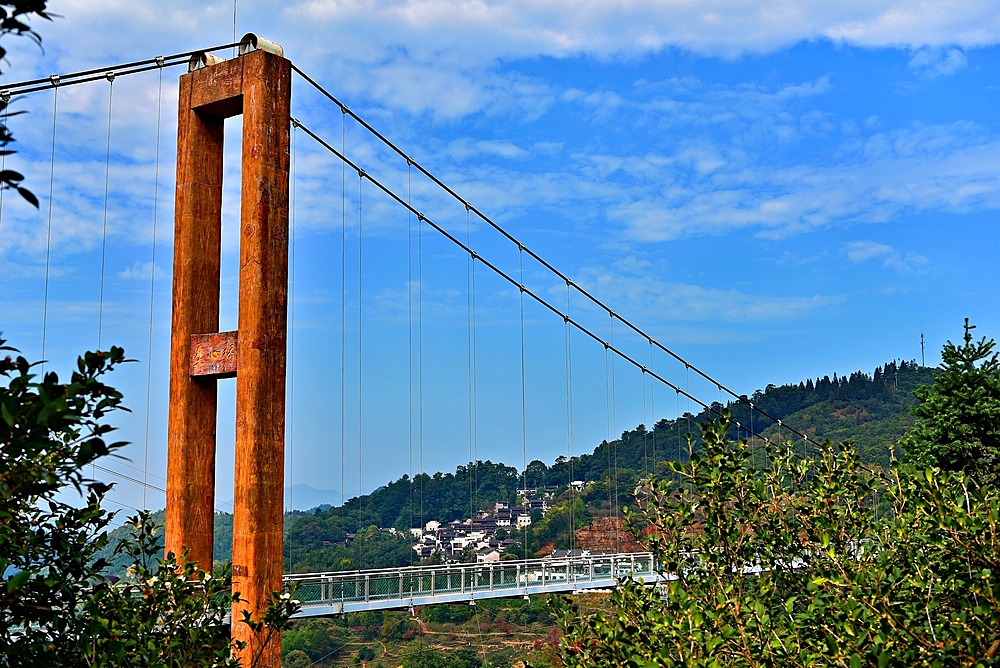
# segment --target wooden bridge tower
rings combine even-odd
[[[233,587],[246,601],[233,606],[232,638],[249,643],[241,661],[246,666],[259,651],[247,626],[238,622],[247,608],[258,620],[269,603],[271,593],[282,589],[284,453],[289,207],[290,65],[277,45],[248,34],[240,45],[240,57],[225,62],[208,55],[193,58],[191,71],[180,77],[174,247],[165,548],[179,555],[189,549],[188,559],[207,571],[212,569],[218,378],[236,377],[235,484],[233,547]],[[243,114],[238,331],[219,332],[223,133],[224,119]],[[280,639],[270,641],[259,665],[280,667]]]

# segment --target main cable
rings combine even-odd
[[[112,73],[117,77],[144,72],[156,69],[188,64],[191,56],[210,53],[238,46],[239,42],[232,43],[147,59],[64,74],[54,74],[47,77],[23,81],[0,86],[0,97],[8,95],[13,97],[56,88],[57,87],[74,85],[96,81],[105,78]]]
[[[425,223],[467,253],[474,254],[477,261],[491,270],[498,276],[517,288],[558,317],[565,319],[579,331],[638,369],[644,369],[644,365],[565,313],[496,265],[484,258],[441,226],[426,216],[378,180],[364,170],[306,126],[296,119],[295,121],[303,131],[324,148],[335,155],[363,178],[368,180],[397,203],[409,209],[421,223]],[[693,402],[709,413],[717,417],[722,417],[721,411],[696,397],[689,392],[650,369],[645,371],[654,379],[687,398],[689,404]],[[422,284],[422,258],[418,262],[418,283]],[[418,310],[422,309],[422,288],[418,293]],[[758,433],[757,436],[766,442],[770,442],[768,438]],[[793,432],[807,439],[808,437],[798,432]],[[758,409],[759,413],[767,417],[766,413]],[[422,239],[417,243],[422,249]],[[784,429],[792,430],[785,424]],[[615,315],[618,320],[622,322],[621,318]],[[422,362],[417,365],[422,369]],[[418,321],[422,321],[422,317],[418,317]]]
[[[435,184],[474,213],[482,220],[560,279],[564,281],[598,307],[616,318],[623,324],[644,339],[713,384],[718,386],[735,400],[748,406],[776,424],[779,420],[766,411],[754,406],[749,400],[713,378],[658,341],[631,322],[617,314],[594,295],[574,282],[566,275],[521,242],[408,155],[394,143],[359,116],[317,82],[310,77],[293,63],[290,68],[325,97],[338,106],[344,114],[348,114],[390,149],[405,159]],[[803,433],[792,429],[785,424],[785,428],[816,446],[822,445]]]

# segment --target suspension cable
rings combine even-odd
[[[53,75],[46,77],[7,84],[0,87],[0,96],[9,95],[13,97],[60,87],[86,83],[106,78],[110,73],[117,77],[144,72],[160,68],[188,65],[191,56],[224,50],[239,45],[239,41],[231,43],[164,56],[159,56],[149,59],[91,69],[77,72]]]
[[[619,321],[636,334],[650,343],[706,380],[720,387],[737,402],[749,405],[749,400],[713,378],[655,339],[630,321],[617,314],[603,302],[529,248],[412,158],[395,144],[353,111],[293,63],[290,68],[325,97],[338,106],[343,114],[347,114],[394,152],[405,159],[414,167],[435,184],[459,202],[509,241],[538,262],[562,281],[567,281],[572,287],[596,306],[609,314],[613,314]],[[756,411],[776,424],[778,419],[758,407]],[[798,435],[804,437],[812,444],[821,445],[804,434],[790,429],[786,424],[785,428]]]
[[[475,254],[477,261],[557,316],[565,319],[579,331],[638,369],[645,368],[641,363],[559,309],[536,292],[525,286],[508,273],[480,255],[437,223],[422,213],[385,185],[361,168],[340,151],[333,147],[305,125],[296,120],[302,130],[321,146],[342,160],[344,164],[357,172],[397,203],[409,209],[421,223],[425,223],[467,253]],[[693,402],[709,413],[717,417],[723,416],[719,410],[652,370],[647,368],[647,373],[654,379],[687,398],[689,404]],[[422,283],[422,258],[418,262],[418,283]],[[758,433],[757,436],[769,443],[768,438]],[[760,414],[769,417],[764,411],[757,409]],[[418,300],[421,299],[422,290],[418,290]],[[615,313],[615,318],[625,323],[619,316]],[[798,432],[792,432],[807,438],[807,436]],[[788,426],[784,425],[785,430],[791,430]],[[689,365],[688,369],[695,369]]]

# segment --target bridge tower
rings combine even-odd
[[[233,544],[233,588],[246,600],[233,606],[232,638],[248,642],[241,661],[246,666],[259,651],[247,626],[238,622],[246,609],[258,620],[269,603],[271,593],[282,588],[284,451],[289,211],[290,64],[279,47],[252,34],[242,38],[240,57],[225,61],[203,54],[194,58],[189,72],[180,77],[174,244],[165,549],[179,555],[188,548],[190,560],[206,571],[212,569],[217,413],[217,381],[221,378],[236,378],[235,490]],[[224,119],[243,114],[238,331],[219,332],[223,139]],[[271,639],[259,665],[280,667],[280,638]]]

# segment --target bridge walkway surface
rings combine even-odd
[[[295,596],[303,607],[296,617],[309,617],[375,610],[401,609],[432,604],[469,602],[484,599],[615,588],[620,578],[629,577],[651,583],[661,579],[652,553],[628,553],[476,563],[463,563],[370,570],[283,575],[285,589],[297,585]]]

